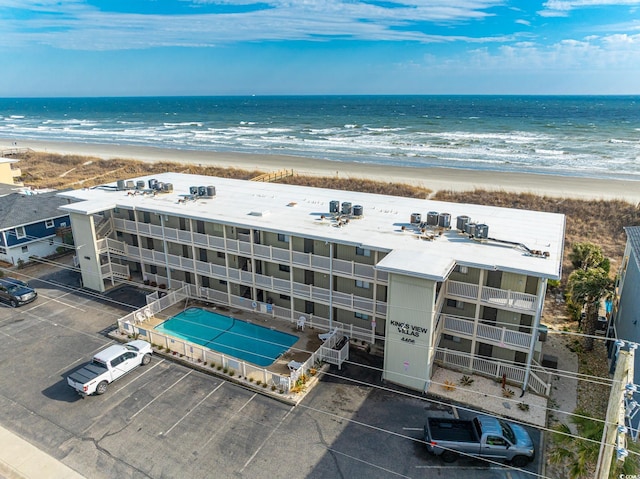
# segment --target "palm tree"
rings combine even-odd
[[[603,268],[608,274],[610,270],[610,263],[609,259],[605,257],[600,247],[591,243],[577,243],[572,246],[572,251],[569,255],[569,259],[570,259],[574,268],[586,270],[592,268]]]
[[[585,269],[577,269],[572,272],[568,279],[568,294],[571,302],[585,306],[585,332],[587,335],[585,338],[584,347],[586,351],[592,351],[594,344],[594,336],[597,328],[598,314],[601,299],[611,295],[613,288],[613,281],[609,276],[607,271],[600,267]]]

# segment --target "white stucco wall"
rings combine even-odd
[[[414,389],[425,391],[431,372],[430,360],[433,329],[435,289],[437,283],[433,281],[396,274],[389,274],[388,313],[386,327],[384,368],[383,379]]]

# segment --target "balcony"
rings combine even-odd
[[[129,267],[126,265],[122,265],[115,263],[109,263],[101,265],[101,275],[102,279],[122,279],[126,280],[129,279],[130,275]]]
[[[310,300],[328,305],[330,301],[330,291],[324,288],[292,282],[290,280],[278,278],[236,269],[162,252],[128,245],[123,242],[107,238],[97,242],[101,254],[107,251],[134,261],[141,261],[162,266],[169,264],[170,267],[187,271],[222,280],[230,280],[248,286],[252,286],[272,292],[290,295],[301,299]],[[387,303],[347,293],[334,291],[331,298],[332,303],[336,306],[341,306],[367,314],[376,314],[382,317],[386,317]]]
[[[374,266],[345,260],[334,259],[332,265],[328,257],[284,249],[267,245],[255,244],[250,243],[250,235],[244,234],[239,234],[239,240],[230,239],[182,230],[143,223],[122,219],[114,219],[113,223],[114,229],[134,234],[139,234],[182,244],[192,244],[196,246],[234,254],[240,254],[272,262],[290,264],[294,266],[327,273],[332,269],[334,274],[372,281],[376,279],[376,270]],[[377,279],[380,284],[388,284],[388,273],[379,271],[377,275]]]
[[[441,333],[448,334],[468,339],[475,339],[485,343],[495,345],[504,348],[512,349],[524,352],[528,352],[531,344],[532,335],[503,327],[497,327],[481,323],[480,320],[466,319],[445,314],[440,314],[436,321]]]
[[[452,281],[448,281],[445,285],[446,289],[445,294],[448,298],[457,299],[470,300],[470,302],[478,302],[483,305],[528,314],[535,314],[537,310],[538,298],[534,295],[495,288],[485,286],[481,287],[479,285]]]

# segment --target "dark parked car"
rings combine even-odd
[[[0,300],[9,304],[13,307],[15,307],[32,302],[37,298],[37,292],[26,283],[20,280],[13,278],[0,278]]]

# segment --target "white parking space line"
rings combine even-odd
[[[425,428],[408,427],[403,427],[402,429],[406,431],[423,431],[424,429]]]
[[[418,465],[414,467],[417,469],[449,469],[459,471],[467,471],[484,470],[482,471],[491,470],[498,470],[507,469],[507,466],[490,465],[492,466],[473,466],[437,465]],[[529,471],[524,471],[527,473]]]
[[[245,468],[249,465],[265,445],[275,433],[295,408],[295,406],[292,406],[279,422],[272,430],[262,443],[239,471],[241,474]]]
[[[358,458],[344,453],[340,451],[331,448],[327,448],[327,450],[335,454],[343,456],[351,460],[365,464],[369,466],[385,472],[386,474],[390,474],[399,477],[410,479],[410,476],[405,475],[388,469]]]
[[[219,427],[215,433],[211,435],[209,439],[201,446],[200,451],[204,448],[223,430],[225,426],[247,406],[257,395],[257,393],[254,393],[242,406],[240,409],[235,412],[226,420],[224,424]]]
[[[86,360],[85,356],[77,359],[71,363],[48,376],[48,378],[50,378],[54,376],[56,376],[72,367],[79,362]],[[93,351],[89,353],[89,358],[92,358],[95,354],[95,353],[114,342],[113,340],[112,340],[100,346]]]
[[[129,418],[129,421],[133,420],[134,418],[142,412],[149,406],[163,395],[188,376],[194,371],[192,370],[185,374],[179,379],[172,384],[159,394],[156,396],[144,406],[137,412]],[[156,366],[160,364],[159,362]]]
[[[0,331],[0,332],[2,335],[15,341],[18,341],[18,339],[2,331]]]
[[[86,309],[81,308],[65,302],[59,299],[62,298],[73,293],[67,292],[60,296],[56,297],[48,297],[45,295],[40,293],[38,297],[43,298],[47,301],[38,301],[38,304],[35,304],[25,311],[28,312],[38,308],[50,302],[54,302],[59,303],[67,307],[75,309],[86,313]]]
[[[181,422],[192,412],[203,402],[219,389],[225,383],[223,382],[222,382],[215,388],[206,396],[200,401],[191,409],[185,414],[170,428],[163,434],[161,435],[165,436],[167,435]]]
[[[163,359],[154,364],[154,365],[147,368],[146,367],[144,372],[140,374],[129,382],[125,384],[121,387],[114,391],[114,393],[116,393],[124,389],[138,380],[166,361],[167,360]]]

